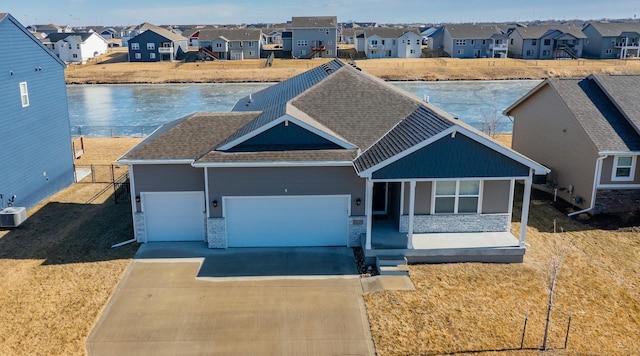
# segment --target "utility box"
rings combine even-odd
[[[23,223],[27,219],[26,208],[24,207],[8,207],[0,210],[0,227],[17,227]]]

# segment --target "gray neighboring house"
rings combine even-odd
[[[585,54],[595,58],[606,59],[615,59],[636,58],[640,57],[640,22],[622,22],[618,23],[595,21],[591,21],[581,29],[588,39],[584,49]]]
[[[164,125],[117,161],[130,166],[131,191],[135,236],[138,241],[200,241],[212,248],[298,246],[362,246],[368,260],[373,261],[378,256],[398,256],[424,262],[477,261],[519,262],[523,259],[531,183],[536,175],[546,175],[547,169],[499,143],[436,107],[352,66],[333,60],[239,100],[231,112],[193,114]],[[518,238],[510,233],[516,181],[524,184],[522,223]]]
[[[443,39],[443,49],[450,57],[457,58],[506,58],[508,51],[508,37],[500,27],[496,25],[482,24],[448,24],[444,26]]]
[[[368,58],[420,58],[421,54],[422,38],[417,29],[411,29],[391,27],[376,27],[359,30],[356,30],[356,40],[355,47],[356,51],[365,53]]]
[[[261,29],[235,28],[230,29],[214,28],[202,28],[194,31],[188,36],[191,45],[201,47],[212,52],[216,59],[228,60],[259,59],[263,40],[263,34]]]
[[[524,59],[554,59],[571,58],[573,59],[582,58],[584,45],[587,38],[580,28],[558,25],[538,25],[540,26],[516,27],[509,35],[509,57]]]
[[[503,112],[514,118],[513,148],[540,162],[551,169],[547,185],[538,186],[579,207],[578,213],[586,212],[592,214],[629,212],[640,210],[640,166],[637,159],[640,154],[640,75],[593,75],[585,79],[547,79]]]
[[[292,17],[291,26],[291,54],[292,58],[337,58],[338,25],[336,16],[319,16],[317,17]],[[287,40],[283,35],[283,41]]]
[[[128,40],[129,62],[143,62],[172,61],[179,59],[188,49],[188,40],[184,37],[161,27],[149,24],[145,24],[145,29],[139,34]]]

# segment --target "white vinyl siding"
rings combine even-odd
[[[21,82],[19,85],[20,90],[22,107],[28,107],[29,105],[29,98],[28,93],[27,82]]]

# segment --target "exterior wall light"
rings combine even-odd
[[[215,209],[218,205],[218,201],[217,200],[213,200],[212,203],[212,205]]]
[[[362,201],[360,198],[357,198],[356,201],[356,205],[359,206],[361,205]]]

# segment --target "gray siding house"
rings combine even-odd
[[[508,51],[508,38],[501,28],[496,25],[453,24],[444,25],[443,40],[443,50],[453,58],[506,58]]]
[[[605,59],[615,59],[636,58],[640,57],[640,22],[631,22],[613,23],[609,22],[591,21],[583,29],[583,33],[587,36],[588,41],[584,49],[585,53],[591,57]]]
[[[534,175],[547,174],[546,168],[509,149],[439,109],[339,60],[334,60],[241,99],[228,113],[196,113],[165,125],[118,160],[130,166],[131,188],[135,234],[138,241],[204,241],[211,248],[287,246],[362,246],[369,261],[380,256],[406,256],[412,261],[523,261],[530,189]],[[522,228],[517,238],[510,233],[515,182],[524,183]]]
[[[537,59],[582,58],[584,45],[587,37],[579,28],[573,27],[554,25],[538,25],[540,26],[520,27],[515,28],[509,35],[509,57],[525,59]]]
[[[291,54],[292,58],[337,58],[338,25],[336,16],[321,16],[319,17],[292,17],[291,26]]]
[[[216,59],[227,60],[259,59],[262,46],[263,32],[259,29],[236,28],[232,29],[205,28],[198,29],[189,36],[191,45],[200,47],[212,52]]]
[[[377,27],[360,30],[356,30],[356,40],[355,47],[356,51],[365,53],[368,58],[420,58],[422,38],[417,29],[410,29],[387,27]]]
[[[640,168],[637,163],[640,152],[640,106],[637,101],[640,96],[640,75],[593,75],[585,79],[547,79],[506,110],[505,114],[514,117],[513,148],[544,164],[552,170],[545,185],[537,187],[553,193],[559,198],[574,204],[579,210],[574,214],[586,212],[592,214],[630,212],[640,210]]]
[[[5,204],[10,196],[16,195],[15,206],[31,207],[74,182],[74,170],[64,72],[65,64],[58,58],[16,20],[11,14],[0,13],[0,43],[12,50],[0,50],[0,70],[3,74],[3,78],[0,82],[0,94],[2,98],[0,109],[0,125],[3,129],[2,134],[0,156],[0,192],[5,198],[0,204]]]
[[[188,40],[184,37],[168,30],[157,26],[147,24],[147,29],[134,37],[128,40],[129,62],[146,62],[169,61],[180,59],[183,54],[188,50]]]

